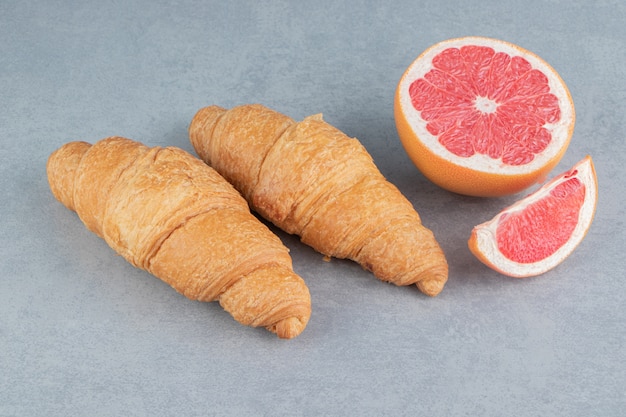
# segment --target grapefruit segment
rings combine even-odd
[[[575,123],[575,111],[569,90],[557,72],[542,59],[533,53],[507,42],[483,37],[465,37],[440,42],[427,49],[406,69],[398,84],[394,101],[394,113],[399,137],[411,160],[426,177],[443,188],[458,193],[476,196],[498,196],[519,192],[545,177],[560,160],[569,144]]]
[[[490,220],[473,228],[468,244],[471,252],[481,261],[493,269],[505,275],[520,278],[539,275],[555,267],[571,254],[585,236],[592,222],[597,202],[597,178],[591,157],[587,156],[570,170],[556,177],[533,193],[503,210]]]

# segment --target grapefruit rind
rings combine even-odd
[[[570,170],[556,177],[531,194],[503,210],[492,219],[475,227],[472,231],[468,244],[471,252],[483,263],[493,269],[505,275],[517,278],[522,278],[540,275],[552,269],[564,261],[582,241],[586,235],[593,220],[597,203],[597,180],[594,166],[591,157],[587,156]],[[496,233],[500,219],[504,214],[522,210],[532,203],[538,201],[547,196],[554,187],[572,177],[578,178],[585,186],[585,199],[580,209],[576,226],[567,242],[549,256],[537,262],[531,263],[519,263],[506,258],[497,247]]]
[[[558,73],[542,59],[535,54],[516,45],[496,39],[481,37],[466,37],[452,39],[435,44],[418,56],[406,70],[399,81],[394,102],[394,113],[399,137],[404,147],[415,166],[430,180],[445,189],[461,194],[485,197],[506,195],[519,192],[540,181],[558,164],[570,142],[575,122],[575,111],[570,92]],[[459,48],[466,45],[490,46],[497,52],[504,52],[511,56],[522,56],[535,68],[547,75],[550,92],[558,98],[561,116],[557,123],[543,125],[551,134],[552,138],[547,148],[536,155],[530,163],[517,166],[505,164],[500,160],[478,153],[468,157],[460,157],[453,154],[440,143],[437,136],[430,133],[426,128],[427,122],[421,117],[421,113],[413,107],[408,86],[415,80],[423,77],[432,68],[431,59],[447,48]]]

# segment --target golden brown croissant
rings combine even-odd
[[[52,153],[47,164],[48,178],[53,195],[67,207],[75,211],[88,229],[104,239],[111,247],[133,265],[148,271],[166,282],[190,299],[205,301],[217,300],[237,321],[245,325],[265,327],[282,338],[292,338],[301,333],[309,320],[311,309],[309,290],[302,279],[294,273],[288,250],[276,235],[250,213],[247,203],[235,189],[214,170],[185,151],[174,147],[150,148],[134,141],[118,137],[110,137],[91,145],[84,142],[70,142]]]
[[[432,232],[423,226],[419,216],[412,205],[397,188],[385,179],[366,150],[360,143],[323,121],[321,115],[310,116],[300,122],[260,105],[244,105],[227,110],[217,106],[209,106],[198,111],[189,127],[190,140],[199,156],[218,171],[241,192],[254,210],[287,232],[299,235],[302,241],[327,256],[354,260],[383,280],[400,285],[416,284],[421,291],[432,296],[439,294],[447,280],[448,268],[444,255]]]

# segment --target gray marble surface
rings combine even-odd
[[[0,2],[0,290],[0,416],[313,416],[322,415],[353,416],[622,416],[626,408],[624,219],[626,94],[626,5],[622,0],[582,1],[322,1],[303,3],[280,1],[4,1]],[[50,195],[45,173],[46,157],[68,140],[93,141],[118,134],[152,145],[175,145],[192,152],[186,129],[196,109],[213,103],[226,107],[255,101],[299,119],[320,111],[328,122],[363,141],[383,173],[407,195],[443,246],[450,264],[450,281],[440,296],[428,299],[413,288],[400,288],[380,282],[351,261],[326,261],[296,238],[275,230],[291,250],[296,271],[306,279],[313,299],[313,313],[307,329],[298,338],[284,342],[264,330],[241,327],[215,303],[190,302],[157,279],[125,262]],[[595,161],[600,188],[596,217],[587,237],[565,263],[541,277],[523,280],[506,278],[486,268],[471,255],[465,243],[473,226],[488,219],[520,196],[480,199],[449,194],[428,182],[412,165],[400,145],[393,119],[393,93],[401,73],[419,53],[435,42],[468,34],[502,38],[534,51],[554,66],[569,86],[577,109],[577,124],[569,150],[552,174],[561,173],[589,153]]]

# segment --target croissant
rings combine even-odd
[[[47,161],[47,174],[52,194],[68,208],[75,211],[87,228],[102,238],[118,253],[134,266],[150,272],[190,299],[204,301],[216,300],[240,323],[254,327],[261,326],[283,338],[292,338],[303,332],[311,313],[310,293],[302,278],[294,273],[288,250],[274,233],[251,213],[246,202],[236,190],[214,170],[187,152],[174,147],[149,147],[126,138],[110,137],[91,145],[85,142],[70,142],[53,152]]]
[[[352,259],[381,279],[399,285],[416,285],[425,294],[434,296],[440,293],[448,277],[448,266],[444,255],[432,232],[422,225],[420,217],[412,205],[397,188],[385,179],[362,144],[324,121],[321,115],[313,115],[298,123],[287,116],[260,105],[253,104],[235,107],[229,110],[216,106],[203,107],[194,116],[189,127],[190,140],[200,158],[219,172],[240,191],[255,211],[288,233],[299,235],[302,241],[328,257]]]

